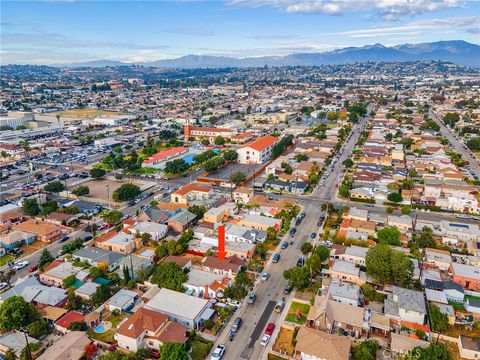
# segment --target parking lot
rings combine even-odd
[[[207,179],[229,181],[232,175],[238,172],[242,172],[246,175],[247,179],[253,176],[254,172],[262,165],[254,164],[246,164],[230,163],[224,166],[216,171],[211,173],[206,177]]]

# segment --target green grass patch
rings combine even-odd
[[[113,315],[107,320],[111,322],[113,328],[117,328],[118,324],[124,320],[127,316],[123,314],[118,314],[120,315]]]
[[[6,254],[8,255],[5,255],[1,257],[0,258],[0,266],[2,266],[11,261],[13,261],[13,259],[14,259],[12,255]]]
[[[480,296],[469,295],[465,295],[464,298],[465,303],[467,299],[470,299],[480,301]]]
[[[287,360],[287,358],[281,357],[271,353],[270,352],[267,356],[267,359],[270,360]]]
[[[112,167],[108,164],[101,162],[99,162],[95,164],[91,167],[95,168],[99,168],[102,169],[106,171],[111,171],[112,169]]]
[[[206,358],[210,351],[213,345],[212,341],[207,341],[199,337],[196,337],[191,343],[191,351],[190,355],[192,360],[202,360]]]
[[[148,167],[145,167],[134,170],[136,171],[134,172],[139,175],[148,174],[152,174],[156,173],[156,169]]]
[[[296,302],[292,302],[287,315],[285,319],[286,321],[296,323],[302,325],[306,322],[306,317],[309,311],[311,305]],[[298,316],[298,312],[300,312],[300,315]]]
[[[463,303],[453,302],[454,301],[449,301],[449,305],[450,305],[455,309],[453,310],[461,311],[465,311],[466,309]]]
[[[114,338],[114,333],[110,330],[100,334],[93,331],[94,330],[90,328],[88,329],[87,330],[87,335],[92,338],[109,344],[113,344],[117,342]]]

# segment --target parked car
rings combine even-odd
[[[84,242],[91,240],[92,240],[93,237],[91,236],[85,236],[84,238]]]
[[[38,270],[38,266],[36,265],[31,266],[28,270],[29,272],[33,272],[37,270]]]
[[[62,237],[59,241],[61,243],[66,241],[70,238],[67,236]]]
[[[297,267],[302,267],[304,264],[304,258],[302,257],[298,259],[297,262]]]
[[[286,249],[288,246],[288,242],[283,242],[281,246],[281,249]]]
[[[266,272],[262,274],[261,279],[263,281],[267,281],[270,275],[268,272]]]
[[[224,345],[218,345],[214,350],[211,355],[211,360],[220,360],[223,356],[225,352],[226,348]]]
[[[29,265],[29,262],[27,261],[20,261],[22,262],[15,263],[13,267],[15,270],[19,270],[23,268],[24,268]]]
[[[317,233],[316,232],[312,232],[311,234],[311,238],[314,239],[317,237]]]
[[[280,259],[280,254],[276,253],[272,258],[272,263],[278,263]]]
[[[247,303],[252,304],[255,302],[256,298],[256,294],[254,293],[250,293],[247,299]]]
[[[238,332],[241,326],[243,321],[242,321],[241,317],[236,317],[232,325],[231,330],[234,332]]]
[[[268,324],[265,330],[265,334],[268,335],[272,335],[275,328],[275,324],[272,322]]]
[[[284,292],[284,293],[288,295],[289,294],[290,294],[293,289],[293,286],[289,284],[285,287]]]
[[[238,301],[228,298],[226,300],[227,304],[233,307],[241,307],[242,304]]]
[[[3,282],[1,283],[0,284],[0,290],[2,290],[6,288],[7,286],[8,288],[8,283],[4,282]]]
[[[271,336],[266,334],[262,337],[261,344],[263,346],[267,346],[270,340]]]

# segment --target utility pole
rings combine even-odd
[[[107,193],[107,197],[110,210],[111,209],[111,205],[110,192],[110,185],[106,185]]]
[[[21,329],[24,335],[26,343],[25,352],[25,354],[26,360],[33,360],[33,359],[29,345],[28,338],[26,331],[26,329]]]

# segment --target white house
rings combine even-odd
[[[269,135],[258,138],[251,142],[244,145],[237,150],[238,154],[238,162],[244,164],[261,164],[270,159],[271,158],[272,150],[273,146],[279,141],[276,137]]]

